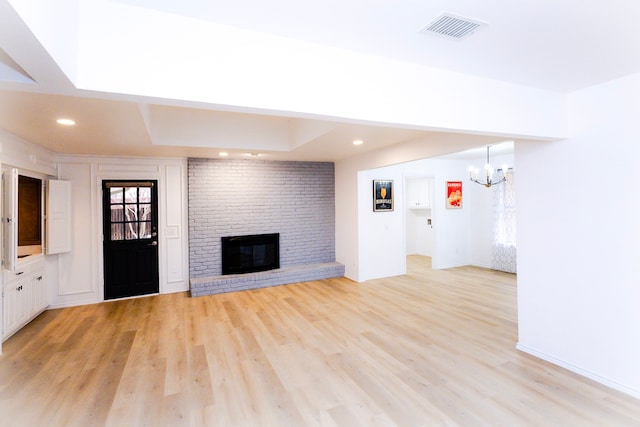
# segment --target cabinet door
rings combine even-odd
[[[16,289],[16,322],[18,327],[22,327],[27,321],[30,315],[31,284],[29,283],[28,276],[18,281],[13,285]]]
[[[13,284],[5,286],[3,294],[3,329],[2,327],[3,335],[3,339],[12,334],[17,328],[17,292],[16,287]]]
[[[29,297],[30,301],[29,308],[29,317],[32,317],[41,311],[47,306],[46,291],[46,287],[42,270],[36,270],[31,276],[30,282]]]
[[[6,284],[4,288],[3,303],[4,318],[3,333],[3,339],[9,336],[26,323],[29,316],[29,291],[31,287],[28,283],[27,277],[21,277]]]
[[[408,207],[414,209],[427,209],[431,208],[431,179],[429,178],[410,179],[407,183],[407,193]]]
[[[17,212],[18,194],[17,196],[18,186],[18,170],[14,168],[2,172],[2,183],[4,200],[3,201],[2,236],[3,243],[2,248],[2,265],[5,270],[14,271],[17,259],[17,225],[18,217]]]
[[[410,208],[415,208],[419,206],[418,184],[416,180],[408,180],[407,183],[407,206]]]
[[[432,202],[431,204],[432,196],[432,179],[428,178],[420,180],[419,184],[420,204],[421,208],[431,208]]]
[[[46,254],[55,254],[67,252],[71,251],[71,211],[72,207],[71,198],[71,181],[49,180],[47,190],[47,213],[46,236]]]

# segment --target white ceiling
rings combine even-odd
[[[307,2],[292,0],[237,0],[233,2],[218,0],[102,0],[94,3],[113,3],[188,17],[260,33],[483,77],[550,91],[565,93],[640,71],[640,38],[635,27],[640,17],[640,2],[636,0],[610,0],[604,2],[569,0],[520,0],[510,1],[480,0],[372,0],[330,0]],[[319,160],[335,161],[352,155],[430,135],[430,129],[404,128],[383,123],[359,123],[337,117],[312,117],[293,111],[261,114],[259,106],[250,110],[235,109],[228,106],[191,102],[159,94],[155,97],[76,89],[62,69],[69,71],[68,64],[55,61],[15,10],[42,10],[42,19],[57,19],[54,6],[70,3],[47,0],[0,0],[0,128],[60,153],[150,156],[184,156],[213,157],[223,150],[234,156],[260,152],[274,159]],[[417,32],[443,11],[486,22],[487,26],[464,40],[454,41]],[[74,128],[60,128],[51,118],[70,115],[79,123]],[[58,59],[65,57],[74,46],[61,44],[56,47]],[[487,138],[476,140],[472,135],[461,135],[471,147],[484,144]],[[90,8],[93,0],[76,0],[78,7]],[[366,143],[358,148],[351,145],[352,139],[363,139]],[[496,144],[505,138],[495,136]]]
[[[582,0],[405,0],[401,1],[385,0],[330,0],[307,2],[292,0],[179,1],[167,0],[116,0],[122,3],[183,15],[246,29],[377,55],[549,90],[568,92],[632,73],[640,70],[640,55],[631,54],[640,48],[637,24],[640,13],[640,2],[633,0],[586,1]],[[488,23],[488,27],[463,42],[455,42],[419,33],[420,29],[444,11]]]

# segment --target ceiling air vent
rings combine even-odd
[[[487,25],[487,23],[458,16],[448,13],[444,13],[419,30],[420,33],[429,34],[433,34],[445,37],[451,39],[460,40],[470,35],[479,29]]]

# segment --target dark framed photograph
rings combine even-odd
[[[373,212],[379,212],[392,211],[394,210],[393,193],[393,180],[373,180]]]

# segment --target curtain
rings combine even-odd
[[[513,172],[507,172],[505,183],[493,186],[493,222],[494,226],[492,254],[492,268],[498,270],[512,273],[516,273],[516,227],[515,204],[515,181]]]

